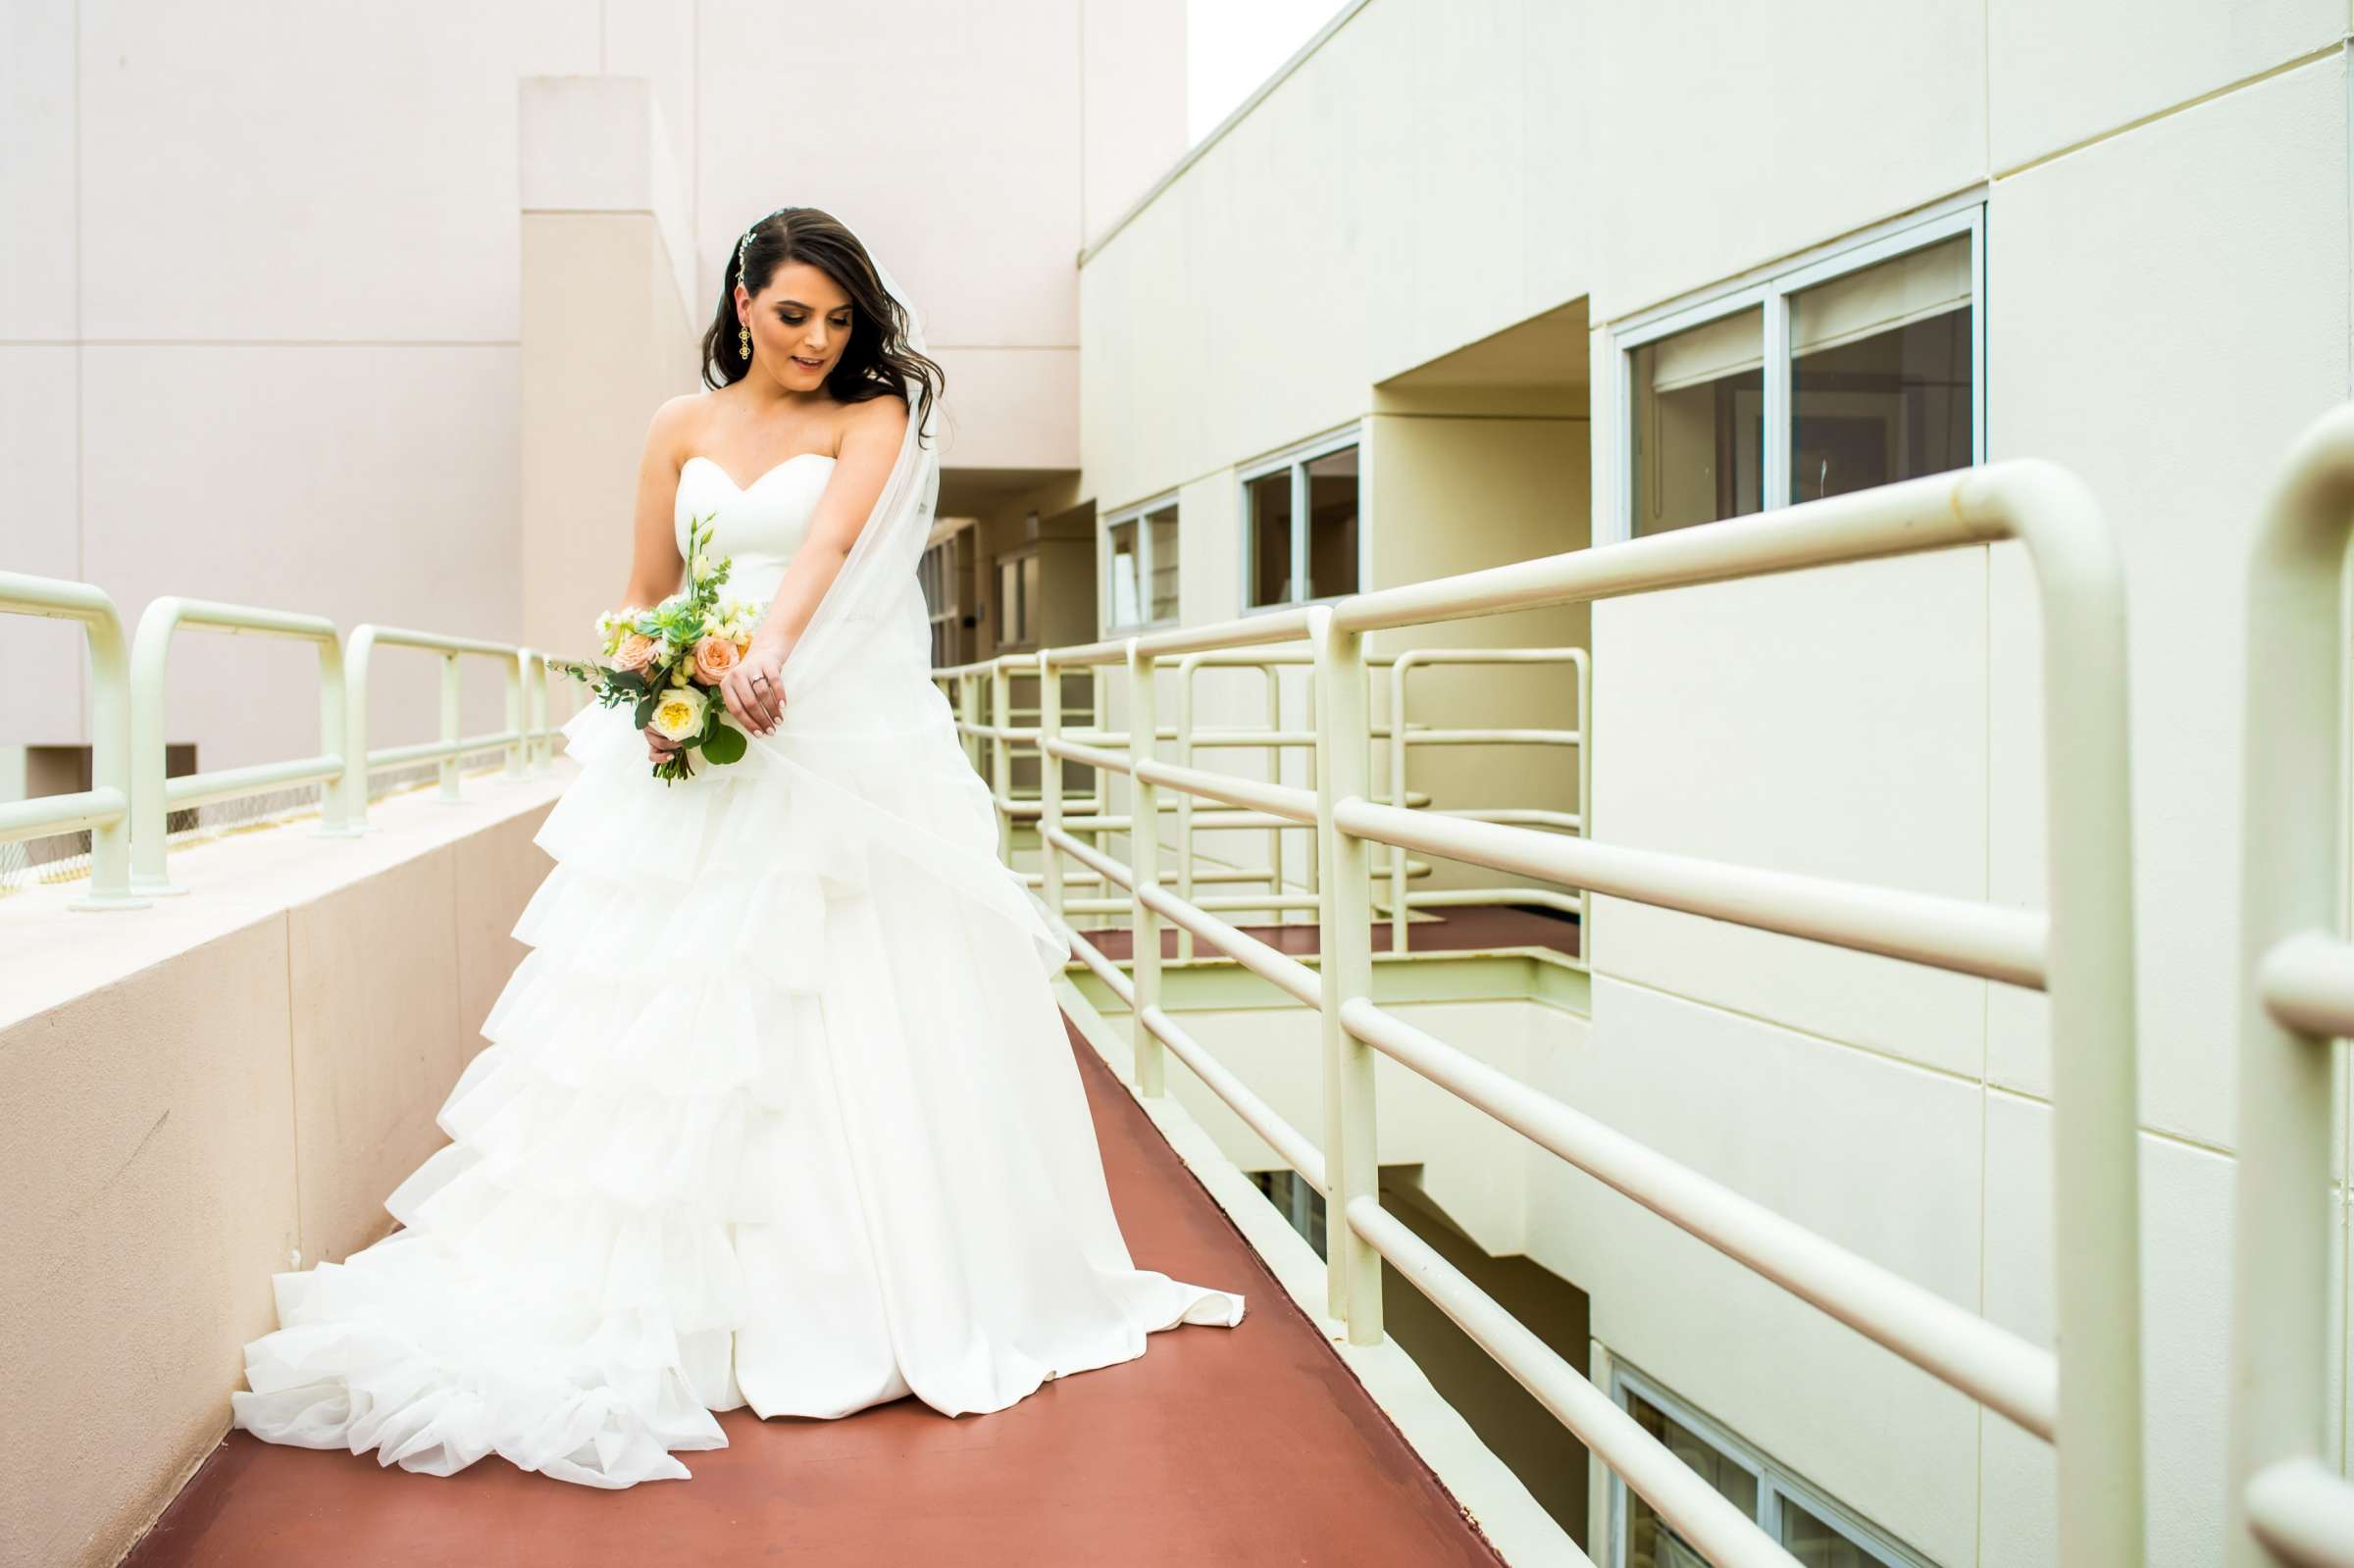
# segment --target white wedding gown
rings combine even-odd
[[[404,1229],[339,1262],[274,1276],[280,1328],[248,1343],[231,1424],[274,1442],[378,1451],[379,1463],[446,1476],[494,1451],[523,1469],[603,1489],[691,1474],[673,1451],[726,1446],[714,1410],[835,1418],[910,1394],[947,1415],[1004,1409],[1051,1379],[1139,1357],[1151,1330],[1241,1321],[1243,1297],[1134,1267],[1112,1212],[1085,1094],[1046,977],[1062,956],[1018,880],[996,861],[994,810],[924,670],[925,610],[912,579],[847,680],[790,701],[784,723],[739,762],[665,785],[626,709],[586,708],[562,727],[580,768],[535,837],[557,861],[512,932],[531,946],[482,1027],[486,1038],[436,1117],[452,1140],[385,1199]],[[714,552],[735,562],[723,593],[765,602],[801,537],[834,460],[804,453],[741,487],[710,459],[691,458],[680,477],[675,522],[716,511]]]

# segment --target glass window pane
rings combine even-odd
[[[1356,591],[1358,549],[1358,448],[1353,445],[1314,459],[1306,465],[1309,514],[1307,583],[1304,598],[1328,597]]]
[[[1791,296],[1792,386],[1792,496],[1795,503],[1969,466],[1973,451],[1970,237],[1965,233]]]
[[[1137,547],[1138,526],[1133,520],[1113,526],[1110,531],[1110,625],[1116,627],[1134,626],[1140,619],[1140,585]]]
[[[1780,1499],[1781,1543],[1805,1568],[1893,1568],[1891,1562],[1854,1543],[1827,1521],[1817,1517],[1785,1492]]]
[[[1168,507],[1151,515],[1147,521],[1151,577],[1151,618],[1155,621],[1175,620],[1179,614],[1179,558],[1178,514],[1176,507]]]
[[[1629,458],[1634,535],[1640,536],[1763,510],[1763,310],[1755,307],[1638,347],[1630,353],[1632,429]]]
[[[1630,1412],[1640,1426],[1742,1511],[1755,1518],[1758,1512],[1759,1489],[1757,1477],[1657,1407],[1630,1391],[1627,1396]],[[1706,1568],[1707,1559],[1660,1519],[1647,1502],[1630,1490],[1626,1492],[1627,1568]]]
[[[1246,486],[1246,499],[1249,575],[1246,603],[1253,607],[1290,602],[1295,597],[1291,578],[1292,540],[1292,475],[1288,469],[1251,480]]]

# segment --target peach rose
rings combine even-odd
[[[642,632],[631,632],[623,640],[614,658],[617,668],[632,671],[643,671],[654,662],[657,644],[654,638]]]
[[[701,637],[692,650],[695,678],[706,684],[717,684],[722,677],[740,662],[741,653],[737,642],[715,633]]]

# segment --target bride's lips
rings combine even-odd
[[[795,363],[811,370],[822,369],[825,362],[821,360],[813,360],[797,355],[788,356]]]

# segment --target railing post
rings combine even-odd
[[[1409,673],[1413,665],[1413,650],[1400,654],[1391,668],[1389,726],[1390,803],[1402,809],[1408,805],[1407,698]],[[1407,954],[1409,945],[1407,854],[1404,849],[1390,845],[1388,859],[1391,901],[1391,948],[1394,953]]]
[[[2283,1023],[2265,1002],[2263,974],[2276,947],[2298,936],[2342,933],[2347,845],[2341,777],[2345,696],[2340,583],[2354,503],[2354,408],[2340,408],[2306,430],[2276,481],[2255,541],[2248,585],[2238,1016],[2237,1154],[2226,1561],[2239,1568],[2279,1561],[2251,1532],[2247,1490],[2265,1471],[2299,1460],[2327,1464],[2328,1238],[2335,1205],[2330,1192],[2332,1044]]]
[[[125,807],[123,814],[91,828],[91,878],[88,891],[70,906],[81,910],[147,908],[147,901],[130,892],[130,824],[129,803],[130,719],[128,652],[114,606],[107,600],[104,613],[81,616],[91,666],[92,789],[117,792]]]
[[[1265,683],[1265,718],[1269,732],[1280,732],[1282,725],[1281,666],[1270,661],[1259,665]],[[1284,872],[1283,829],[1271,827],[1266,832],[1270,874],[1269,896],[1280,900],[1288,890]],[[1269,745],[1264,752],[1270,783],[1283,783],[1286,749],[1280,745]],[[1289,923],[1289,910],[1276,905],[1268,910],[1269,923],[1279,926]]]
[[[1195,759],[1193,736],[1195,712],[1194,685],[1199,655],[1188,655],[1176,665],[1177,714],[1175,729],[1176,762],[1182,766],[1193,766]],[[1194,796],[1191,790],[1178,790],[1176,806],[1176,873],[1178,896],[1190,904],[1195,898],[1193,836]],[[1193,933],[1181,927],[1177,934],[1177,956],[1185,961],[1194,957]]]
[[[134,634],[131,652],[131,735],[129,822],[131,863],[130,891],[141,896],[183,895],[187,889],[171,882],[167,870],[168,815],[165,799],[166,762],[163,717],[167,657],[182,600],[176,596],[162,596],[148,603]]]
[[[320,692],[321,748],[343,747],[348,734],[347,688],[343,638],[339,633],[318,641]],[[321,825],[316,832],[323,836],[347,837],[357,834],[345,815],[346,796],[341,786],[355,766],[361,770],[363,791],[365,784],[365,756],[354,757],[344,752],[342,771],[320,784]]]
[[[992,796],[998,816],[1000,859],[1010,866],[1013,856],[1010,777],[1010,673],[1001,661],[993,661],[989,675],[991,697],[990,777]]]
[[[959,738],[966,750],[970,763],[978,774],[982,770],[981,740],[970,730],[978,724],[977,679],[968,672],[960,671],[955,675],[957,718],[962,728]]]
[[[1132,1037],[1136,1087],[1148,1098],[1164,1094],[1162,1044],[1146,1025],[1146,1013],[1160,1004],[1161,955],[1159,917],[1145,904],[1145,890],[1157,888],[1157,788],[1144,778],[1139,764],[1154,760],[1157,726],[1153,662],[1133,637],[1127,642],[1129,749],[1131,761],[1130,863],[1133,880],[1131,924],[1135,1003],[1132,1013]]]
[[[1576,697],[1577,770],[1577,836],[1593,842],[1593,797],[1592,783],[1593,747],[1592,689],[1589,650],[1571,649]],[[1590,969],[1593,949],[1593,924],[1594,899],[1586,888],[1577,888],[1579,967]]]
[[[1321,1037],[1325,1084],[1327,1290],[1333,1312],[1346,1318],[1351,1344],[1379,1343],[1383,1335],[1380,1253],[1349,1223],[1350,1203],[1377,1193],[1378,1155],[1372,1049],[1349,1034],[1341,1023],[1344,1002],[1372,994],[1370,869],[1364,841],[1340,831],[1334,818],[1341,801],[1363,798],[1368,791],[1370,742],[1363,635],[1334,627],[1329,608],[1311,610],[1309,626],[1319,686],[1317,834],[1323,868],[1319,912]]]
[[[366,832],[369,783],[368,744],[368,686],[378,632],[374,624],[362,624],[351,632],[341,676],[344,692],[340,742],[344,760],[343,771],[326,793],[334,801],[323,831],[338,836],[356,836]]]
[[[505,749],[504,777],[511,779],[523,777],[527,771],[526,750],[531,744],[524,687],[525,673],[530,667],[532,655],[528,648],[518,648],[505,673],[505,727],[513,735]]]
[[[457,678],[457,654],[442,654],[442,744],[453,747],[459,740],[459,682]],[[457,753],[449,753],[440,764],[440,799],[457,801]]]
[[[554,741],[548,733],[550,708],[548,689],[551,674],[547,655],[542,651],[534,654],[534,675],[526,686],[526,703],[530,733],[530,772],[543,775],[553,765]]]
[[[1060,832],[1063,820],[1062,760],[1047,750],[1047,743],[1061,737],[1060,677],[1051,665],[1050,650],[1042,648],[1037,656],[1039,679],[1039,715],[1042,819],[1040,841],[1043,896],[1056,920],[1067,923],[1060,852],[1049,835]]]

